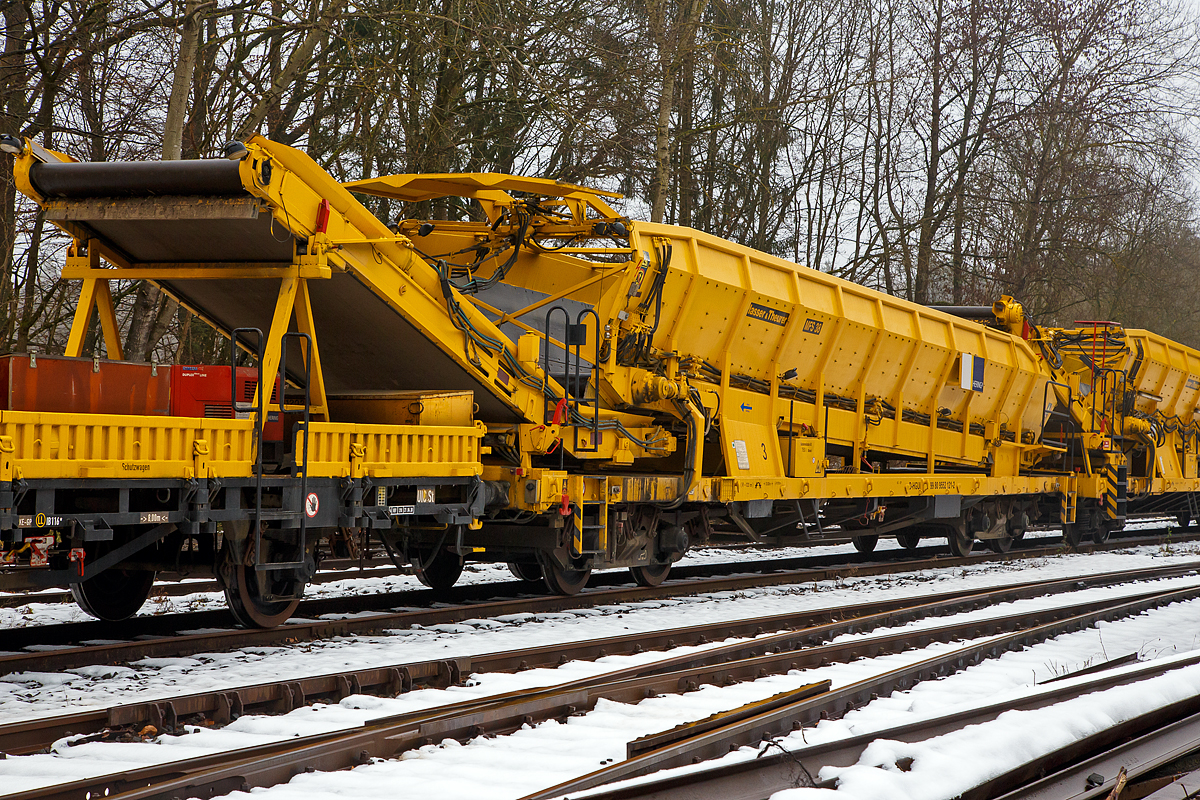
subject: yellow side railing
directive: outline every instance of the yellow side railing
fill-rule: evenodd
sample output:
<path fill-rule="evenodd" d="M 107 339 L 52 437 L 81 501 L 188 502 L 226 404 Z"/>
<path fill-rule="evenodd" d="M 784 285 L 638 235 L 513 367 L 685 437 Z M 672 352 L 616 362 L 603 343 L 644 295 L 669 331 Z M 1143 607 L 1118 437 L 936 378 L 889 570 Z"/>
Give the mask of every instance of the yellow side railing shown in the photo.
<path fill-rule="evenodd" d="M 11 448 L 14 477 L 31 479 L 249 477 L 253 475 L 254 433 L 252 420 L 0 411 L 0 443 Z M 314 422 L 311 426 L 308 469 L 310 476 L 442 477 L 481 474 L 480 453 L 484 427 L 376 425 Z M 302 447 L 297 453 L 298 462 L 303 456 Z"/>

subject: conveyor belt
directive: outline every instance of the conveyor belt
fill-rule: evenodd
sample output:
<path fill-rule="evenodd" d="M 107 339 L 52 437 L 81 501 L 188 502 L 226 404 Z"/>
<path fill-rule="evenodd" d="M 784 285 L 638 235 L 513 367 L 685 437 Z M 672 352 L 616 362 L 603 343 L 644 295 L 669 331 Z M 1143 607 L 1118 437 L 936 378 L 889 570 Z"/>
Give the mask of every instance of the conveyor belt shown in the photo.
<path fill-rule="evenodd" d="M 173 195 L 214 196 L 243 194 L 238 162 L 223 159 L 147 162 L 104 162 L 40 163 L 30 169 L 30 179 L 35 188 L 46 198 L 131 197 Z"/>
<path fill-rule="evenodd" d="M 165 276 L 154 281 L 226 332 L 245 326 L 268 331 L 279 288 L 279 279 L 170 279 L 171 270 L 196 265 L 284 265 L 292 263 L 297 244 L 304 244 L 243 188 L 237 162 L 222 159 L 166 162 L 44 163 L 31 168 L 31 181 L 44 196 L 47 216 L 86 238 L 98 238 L 134 265 L 151 264 Z M 309 287 L 326 388 L 331 394 L 405 390 L 473 391 L 481 419 L 514 421 L 514 411 L 498 399 L 495 388 L 486 386 L 353 275 L 336 271 L 331 279 L 310 281 Z M 294 359 L 289 370 L 297 378 Z"/>

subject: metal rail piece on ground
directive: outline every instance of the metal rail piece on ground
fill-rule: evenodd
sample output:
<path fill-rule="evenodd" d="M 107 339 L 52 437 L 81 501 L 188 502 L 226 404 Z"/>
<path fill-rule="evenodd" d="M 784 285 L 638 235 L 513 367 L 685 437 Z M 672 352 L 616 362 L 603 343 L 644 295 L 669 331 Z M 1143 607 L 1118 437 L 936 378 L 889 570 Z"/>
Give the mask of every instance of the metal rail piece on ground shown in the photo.
<path fill-rule="evenodd" d="M 666 774 L 631 784 L 588 792 L 588 800 L 766 800 L 777 792 L 801 786 L 819 786 L 834 789 L 835 781 L 819 781 L 820 770 L 825 766 L 848 767 L 858 763 L 863 752 L 872 742 L 879 740 L 915 742 L 953 733 L 969 726 L 985 723 L 1008 711 L 1040 708 L 1118 686 L 1130 684 L 1200 663 L 1200 655 L 1147 663 L 1033 691 L 1026 697 L 1001 702 L 818 745 L 789 750 L 765 746 L 755 758 L 738 759 L 680 773 Z M 1176 718 L 1187 716 L 1190 709 L 1184 704 L 1172 711 Z M 1110 783 L 1097 797 L 1103 797 L 1112 787 Z M 1071 794 L 1054 794 L 1056 800 Z M 1114 771 L 1105 777 L 1116 777 Z"/>

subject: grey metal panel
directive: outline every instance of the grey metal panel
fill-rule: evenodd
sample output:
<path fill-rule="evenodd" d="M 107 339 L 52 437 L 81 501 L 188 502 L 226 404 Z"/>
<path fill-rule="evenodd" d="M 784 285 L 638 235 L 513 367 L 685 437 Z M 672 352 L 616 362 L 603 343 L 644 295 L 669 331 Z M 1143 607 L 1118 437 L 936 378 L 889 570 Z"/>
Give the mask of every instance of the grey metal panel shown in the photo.
<path fill-rule="evenodd" d="M 547 293 L 503 283 L 499 283 L 480 294 L 480 298 L 492 306 L 506 313 L 517 311 L 547 297 Z M 521 317 L 520 321 L 542 333 L 546 331 L 547 312 L 553 307 L 561 307 L 567 310 L 570 322 L 574 323 L 582 311 L 593 308 L 592 306 L 572 299 L 564 298 Z M 551 346 L 550 369 L 552 375 L 559 376 L 567 372 L 566 357 L 561 348 Z M 595 342 L 590 341 L 580 349 L 581 371 L 585 376 L 590 374 L 594 357 Z M 561 342 L 566 340 L 566 332 L 562 313 L 556 310 L 550 319 L 550 335 Z M 527 331 L 512 323 L 506 323 L 500 328 L 511 340 L 515 341 Z M 539 359 L 545 359 L 545 342 L 539 344 Z M 484 311 L 486 315 L 495 322 L 499 315 Z"/>
<path fill-rule="evenodd" d="M 350 275 L 338 273 L 327 281 L 309 282 L 311 302 L 321 351 L 327 390 L 331 393 L 390 390 L 472 391 L 479 406 L 479 418 L 488 421 L 516 421 L 517 415 L 499 399 L 500 389 L 482 384 L 454 358 L 444 352 L 363 284 Z"/>
<path fill-rule="evenodd" d="M 961 514 L 961 495 L 939 495 L 934 498 L 934 510 L 933 517 L 937 519 L 956 518 Z"/>
<path fill-rule="evenodd" d="M 452 356 L 445 353 L 362 283 L 346 273 L 335 273 L 330 280 L 311 280 L 308 284 L 327 393 L 337 394 L 379 391 L 473 391 L 481 420 L 498 422 L 517 421 L 517 415 L 497 397 L 501 390 L 481 383 Z M 163 282 L 165 287 L 228 331 L 240 326 L 268 330 L 279 286 L 279 280 L 205 280 Z"/>
<path fill-rule="evenodd" d="M 259 262 L 278 261 L 285 265 L 292 263 L 295 238 L 280 225 L 273 225 L 271 214 L 262 214 L 256 218 L 226 219 L 104 219 L 75 223 L 91 229 L 97 237 L 111 244 L 137 262 Z"/>

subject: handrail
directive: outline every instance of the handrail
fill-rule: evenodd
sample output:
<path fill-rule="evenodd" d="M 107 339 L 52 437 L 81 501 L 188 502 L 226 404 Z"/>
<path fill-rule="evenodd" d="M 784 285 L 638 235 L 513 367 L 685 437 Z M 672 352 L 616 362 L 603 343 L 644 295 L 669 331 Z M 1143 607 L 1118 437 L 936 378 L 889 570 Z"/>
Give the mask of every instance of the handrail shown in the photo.
<path fill-rule="evenodd" d="M 244 413 L 254 413 L 255 489 L 255 514 L 253 524 L 255 539 L 255 561 L 257 566 L 260 557 L 262 501 L 263 461 L 264 400 L 269 389 L 264 388 L 262 368 L 264 337 L 261 329 L 250 327 L 246 328 L 235 328 L 230 335 L 230 353 L 231 406 L 235 415 L 239 412 Z M 239 334 L 251 334 L 256 335 L 254 352 L 257 375 L 256 404 L 240 402 L 237 397 L 237 351 Z"/>
<path fill-rule="evenodd" d="M 1049 446 L 1045 439 L 1045 426 L 1052 418 L 1061 418 L 1070 426 L 1075 426 L 1075 420 L 1071 413 L 1071 408 L 1073 404 L 1073 393 L 1070 386 L 1053 380 L 1047 380 L 1043 390 L 1043 397 L 1041 427 L 1041 432 L 1039 436 L 1039 444 Z M 1067 394 L 1066 412 L 1057 411 L 1053 406 L 1047 410 L 1048 393 L 1051 386 L 1056 386 L 1065 390 Z M 1063 432 L 1063 442 L 1061 446 L 1054 446 L 1049 448 L 1067 453 L 1067 473 L 1074 473 L 1073 459 L 1074 455 L 1066 435 L 1070 432 L 1065 424 Z"/>
<path fill-rule="evenodd" d="M 588 447 L 580 447 L 578 437 L 578 425 L 573 426 L 574 448 L 577 452 L 598 452 L 600 448 L 599 437 L 599 390 L 597 381 L 597 397 L 593 405 L 593 412 L 590 429 L 592 446 Z M 579 312 L 576 318 L 576 330 L 582 329 L 586 336 L 585 318 L 590 314 L 594 320 L 596 333 L 594 351 L 593 370 L 599 367 L 600 359 L 600 324 L 598 314 L 591 308 L 585 308 Z M 582 375 L 582 360 L 580 350 L 584 343 L 577 338 L 574 345 L 575 351 L 574 371 L 570 377 L 574 382 L 573 402 L 577 411 L 582 403 L 580 399 L 586 386 L 580 387 Z"/>
<path fill-rule="evenodd" d="M 293 451 L 293 460 L 292 473 L 295 478 L 298 468 L 300 480 L 298 545 L 302 555 L 306 544 L 306 524 L 309 517 L 307 483 L 311 397 L 310 393 L 311 373 L 312 338 L 308 334 L 300 332 L 285 332 L 281 338 L 280 352 L 278 405 L 281 421 L 285 412 L 286 366 L 287 340 L 292 337 L 302 341 L 304 357 L 304 392 L 303 421 L 296 425 L 303 430 L 303 456 L 301 465 L 296 465 Z M 304 566 L 303 556 L 299 561 L 287 562 L 275 562 L 264 564 L 256 556 L 256 570 L 262 571 L 288 569 Z"/>

